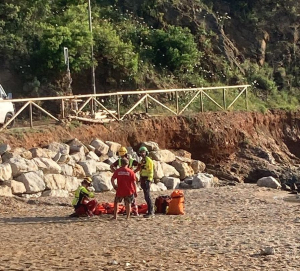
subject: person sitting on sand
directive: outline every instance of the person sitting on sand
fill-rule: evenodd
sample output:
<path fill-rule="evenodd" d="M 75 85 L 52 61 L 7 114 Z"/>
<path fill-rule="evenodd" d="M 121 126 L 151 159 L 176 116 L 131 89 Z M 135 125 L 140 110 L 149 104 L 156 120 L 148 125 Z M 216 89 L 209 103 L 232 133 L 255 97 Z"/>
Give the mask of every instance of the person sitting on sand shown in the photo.
<path fill-rule="evenodd" d="M 131 208 L 131 204 L 136 196 L 137 196 L 136 191 L 136 177 L 134 172 L 129 168 L 128 167 L 129 162 L 127 158 L 121 158 L 121 167 L 116 170 L 113 175 L 111 179 L 111 182 L 113 186 L 116 191 L 116 193 L 114 201 L 114 214 L 113 218 L 117 220 L 117 215 L 118 207 L 119 203 L 123 201 L 124 200 L 126 212 L 126 218 L 128 219 L 130 218 Z M 117 186 L 115 183 L 116 178 L 117 180 Z"/>
<path fill-rule="evenodd" d="M 97 201 L 95 200 L 90 200 L 90 198 L 94 198 L 94 194 L 91 190 L 92 186 L 92 179 L 89 177 L 84 177 L 83 182 L 82 180 L 81 186 L 79 186 L 75 192 L 75 197 L 72 202 L 72 204 L 74 207 L 75 211 L 71 216 L 79 217 L 80 216 L 93 216 L 93 213 L 97 205 Z"/>

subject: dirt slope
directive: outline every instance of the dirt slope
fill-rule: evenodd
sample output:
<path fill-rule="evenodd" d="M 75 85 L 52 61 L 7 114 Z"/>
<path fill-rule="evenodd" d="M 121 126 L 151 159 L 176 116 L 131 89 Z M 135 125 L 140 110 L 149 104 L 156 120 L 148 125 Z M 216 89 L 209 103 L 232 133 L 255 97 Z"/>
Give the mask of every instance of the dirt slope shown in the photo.
<path fill-rule="evenodd" d="M 142 141 L 154 141 L 159 143 L 161 149 L 184 149 L 192 153 L 192 158 L 201 160 L 206 163 L 214 165 L 231 165 L 235 163 L 252 163 L 253 168 L 253 161 L 258 161 L 260 166 L 267 167 L 277 165 L 289 167 L 299 163 L 300 153 L 299 141 L 300 137 L 300 112 L 271 111 L 265 114 L 254 112 L 210 112 L 187 116 L 159 117 L 142 120 L 117 122 L 106 125 L 87 125 L 70 123 L 66 125 L 57 125 L 40 128 L 23 130 L 13 129 L 0 134 L 0 141 L 8 143 L 13 147 L 22 147 L 29 148 L 38 146 L 43 147 L 54 141 L 66 142 L 76 137 L 84 143 L 89 143 L 94 138 L 119 142 L 124 145 L 137 148 Z M 238 171 L 242 172 L 249 169 L 244 168 Z"/>

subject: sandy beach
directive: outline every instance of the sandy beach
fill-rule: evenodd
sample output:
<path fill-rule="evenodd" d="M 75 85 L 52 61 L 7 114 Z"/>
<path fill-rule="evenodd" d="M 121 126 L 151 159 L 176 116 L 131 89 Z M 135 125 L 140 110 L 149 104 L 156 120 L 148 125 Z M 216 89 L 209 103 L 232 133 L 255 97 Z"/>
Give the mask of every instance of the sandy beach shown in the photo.
<path fill-rule="evenodd" d="M 291 271 L 300 269 L 300 239 L 299 235 L 300 219 L 299 203 L 286 201 L 282 198 L 290 196 L 287 192 L 259 187 L 252 184 L 237 184 L 239 185 L 196 190 L 185 190 L 185 215 L 177 216 L 157 215 L 153 218 L 133 217 L 128 221 L 121 215 L 117 221 L 111 220 L 112 215 L 104 215 L 91 218 L 71 218 L 67 216 L 73 211 L 70 203 L 72 198 L 38 198 L 34 199 L 0 198 L 0 213 L 1 236 L 0 259 L 0 270 L 287 270 Z M 113 202 L 114 193 L 109 192 L 96 195 L 98 202 Z M 262 255 L 267 246 L 273 249 L 274 255 Z M 171 193 L 171 191 L 152 193 L 152 197 Z M 143 193 L 138 193 L 138 203 L 143 203 Z"/>

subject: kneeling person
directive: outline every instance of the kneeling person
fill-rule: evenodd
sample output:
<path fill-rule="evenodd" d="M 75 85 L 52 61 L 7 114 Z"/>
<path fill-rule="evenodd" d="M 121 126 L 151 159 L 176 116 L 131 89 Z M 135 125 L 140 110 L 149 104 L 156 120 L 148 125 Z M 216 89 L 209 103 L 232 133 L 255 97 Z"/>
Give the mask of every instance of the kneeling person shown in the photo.
<path fill-rule="evenodd" d="M 117 219 L 118 206 L 120 202 L 124 200 L 126 211 L 126 215 L 128 220 L 129 219 L 131 211 L 131 204 L 136 196 L 136 178 L 134 173 L 129 167 L 128 169 L 128 164 L 129 162 L 127 158 L 121 158 L 121 167 L 116 170 L 113 175 L 111 179 L 111 182 L 113 186 L 116 191 L 116 194 L 114 202 L 114 218 Z M 117 178 L 117 184 L 114 183 Z"/>
<path fill-rule="evenodd" d="M 89 177 L 84 177 L 83 182 L 82 180 L 81 186 L 79 186 L 75 192 L 75 197 L 72 202 L 73 207 L 74 205 L 75 213 L 70 216 L 82 216 L 86 215 L 88 216 L 92 216 L 97 204 L 97 200 L 90 200 L 90 198 L 94 198 L 94 194 L 91 190 L 90 192 L 89 190 L 92 185 L 92 179 Z"/>

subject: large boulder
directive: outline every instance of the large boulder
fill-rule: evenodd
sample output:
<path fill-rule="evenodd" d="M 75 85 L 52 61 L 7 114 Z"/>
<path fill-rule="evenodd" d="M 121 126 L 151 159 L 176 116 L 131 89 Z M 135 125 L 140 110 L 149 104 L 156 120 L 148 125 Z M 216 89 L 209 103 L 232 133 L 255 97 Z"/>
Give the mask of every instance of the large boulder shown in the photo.
<path fill-rule="evenodd" d="M 90 145 L 94 147 L 95 148 L 95 152 L 100 155 L 105 155 L 107 154 L 109 150 L 109 146 L 102 141 L 103 140 L 98 139 L 94 139 L 91 143 Z"/>
<path fill-rule="evenodd" d="M 89 152 L 88 148 L 79 140 L 76 138 L 74 139 L 67 144 L 70 146 L 70 152 L 71 154 L 77 152 L 81 152 L 85 153 L 85 154 Z"/>
<path fill-rule="evenodd" d="M 115 154 L 118 152 L 121 147 L 121 144 L 115 142 L 109 141 L 105 141 L 105 142 L 109 147 L 109 151 L 113 152 Z"/>
<path fill-rule="evenodd" d="M 11 149 L 10 145 L 6 144 L 1 144 L 0 147 L 0 156 L 4 154 L 6 152 L 10 151 Z"/>
<path fill-rule="evenodd" d="M 257 181 L 257 185 L 261 187 L 266 187 L 276 189 L 280 189 L 281 187 L 281 186 L 280 182 L 275 179 L 274 177 L 270 176 L 261 178 Z"/>
<path fill-rule="evenodd" d="M 45 185 L 46 183 L 46 188 L 52 190 L 61 189 L 65 189 L 66 184 L 66 180 L 65 176 L 64 176 L 60 174 L 46 174 L 44 177 Z"/>
<path fill-rule="evenodd" d="M 164 175 L 160 162 L 153 160 L 154 174 L 154 179 L 161 179 Z"/>
<path fill-rule="evenodd" d="M 154 151 L 150 152 L 149 156 L 154 160 L 167 163 L 171 162 L 175 160 L 175 154 L 168 150 L 157 150 L 159 151 Z"/>
<path fill-rule="evenodd" d="M 66 176 L 65 179 L 66 183 L 65 181 L 65 187 L 64 189 L 70 192 L 72 192 L 76 190 L 80 184 L 81 184 L 82 180 L 75 177 L 70 176 Z"/>
<path fill-rule="evenodd" d="M 61 153 L 63 155 L 68 155 L 70 152 L 70 146 L 66 144 L 63 143 L 53 142 L 49 144 L 48 149 L 52 151 L 57 153 Z"/>
<path fill-rule="evenodd" d="M 55 190 L 47 190 L 42 193 L 43 198 L 44 197 L 46 196 L 55 197 L 65 197 L 65 198 L 69 197 L 69 192 L 67 190 L 57 189 Z"/>
<path fill-rule="evenodd" d="M 163 177 L 161 181 L 163 183 L 164 183 L 168 190 L 169 189 L 175 189 L 179 188 L 180 180 L 179 178 L 169 177 Z"/>
<path fill-rule="evenodd" d="M 99 157 L 93 152 L 92 151 L 88 152 L 88 154 L 86 155 L 86 159 L 89 160 L 91 159 L 96 161 L 97 163 L 99 161 Z"/>
<path fill-rule="evenodd" d="M 71 165 L 65 164 L 63 164 L 59 167 L 61 167 L 61 174 L 65 175 L 66 176 L 72 176 L 73 174 L 73 167 Z"/>
<path fill-rule="evenodd" d="M 18 178 L 17 176 L 16 180 L 21 182 L 25 185 L 26 191 L 28 194 L 40 192 L 45 190 L 46 186 L 46 185 L 43 179 L 43 175 L 42 171 L 37 171 L 35 172 L 30 172 L 22 173 Z"/>
<path fill-rule="evenodd" d="M 103 172 L 101 171 L 110 171 L 111 169 L 110 170 L 110 165 L 106 163 L 102 162 L 98 162 L 96 163 L 97 171 Z"/>
<path fill-rule="evenodd" d="M 85 177 L 85 172 L 82 166 L 78 164 L 75 164 L 74 168 L 73 166 L 73 176 L 78 177 L 76 178 L 81 178 Z"/>
<path fill-rule="evenodd" d="M 187 164 L 189 163 L 180 162 L 176 160 L 172 162 L 172 166 L 178 171 L 180 175 L 180 179 L 183 179 L 190 176 L 194 175 L 194 172 L 192 168 Z"/>
<path fill-rule="evenodd" d="M 140 145 L 143 146 L 144 146 L 148 149 L 149 153 L 151 151 L 156 151 L 160 150 L 159 146 L 156 142 L 150 141 L 146 141 L 148 142 L 144 142 Z"/>
<path fill-rule="evenodd" d="M 4 185 L 0 185 L 0 197 L 11 197 L 13 196 L 12 192 L 11 187 Z"/>
<path fill-rule="evenodd" d="M 33 158 L 34 163 L 35 162 L 39 169 L 43 171 L 45 175 L 46 174 L 60 174 L 62 170 L 61 169 L 61 168 L 56 162 L 49 158 Z"/>
<path fill-rule="evenodd" d="M 5 164 L 0 164 L 0 181 L 7 181 L 12 179 L 12 169 L 10 164 L 8 163 L 3 163 Z"/>
<path fill-rule="evenodd" d="M 96 166 L 97 162 L 95 160 L 89 159 L 91 160 L 87 160 L 83 162 L 79 162 L 78 164 L 82 166 L 84 170 L 86 176 L 91 176 L 96 173 L 97 169 Z"/>
<path fill-rule="evenodd" d="M 191 166 L 195 174 L 203 172 L 205 169 L 206 165 L 202 162 L 198 160 L 193 160 L 191 164 Z"/>
<path fill-rule="evenodd" d="M 8 160 L 8 162 L 11 166 L 12 170 L 12 173 L 13 177 L 16 177 L 23 173 L 34 171 L 32 172 L 38 171 L 38 167 L 34 161 L 33 160 L 29 160 L 22 158 L 12 158 Z"/>
<path fill-rule="evenodd" d="M 203 188 L 207 188 L 214 187 L 214 176 L 210 174 L 204 173 L 198 173 L 197 175 L 193 176 L 192 183 L 192 188 L 196 189 Z"/>
<path fill-rule="evenodd" d="M 24 184 L 24 183 L 18 181 L 12 180 L 11 183 L 11 189 L 13 194 L 22 194 L 26 192 L 26 188 Z"/>
<path fill-rule="evenodd" d="M 166 163 L 162 162 L 161 165 L 163 171 L 163 175 L 167 177 L 178 177 L 176 178 L 180 177 L 180 173 L 172 166 Z"/>
<path fill-rule="evenodd" d="M 109 191 L 113 189 L 113 187 L 111 183 L 111 178 L 113 174 L 114 173 L 112 173 L 108 171 L 104 171 L 104 172 L 97 173 L 97 174 L 93 176 L 92 181 L 93 179 L 93 187 L 94 187 L 96 192 Z"/>
<path fill-rule="evenodd" d="M 32 156 L 33 158 L 38 157 L 49 158 L 53 159 L 57 153 L 57 152 L 52 151 L 52 150 L 41 148 L 33 148 L 31 149 L 30 150 L 31 154 L 32 152 Z"/>

